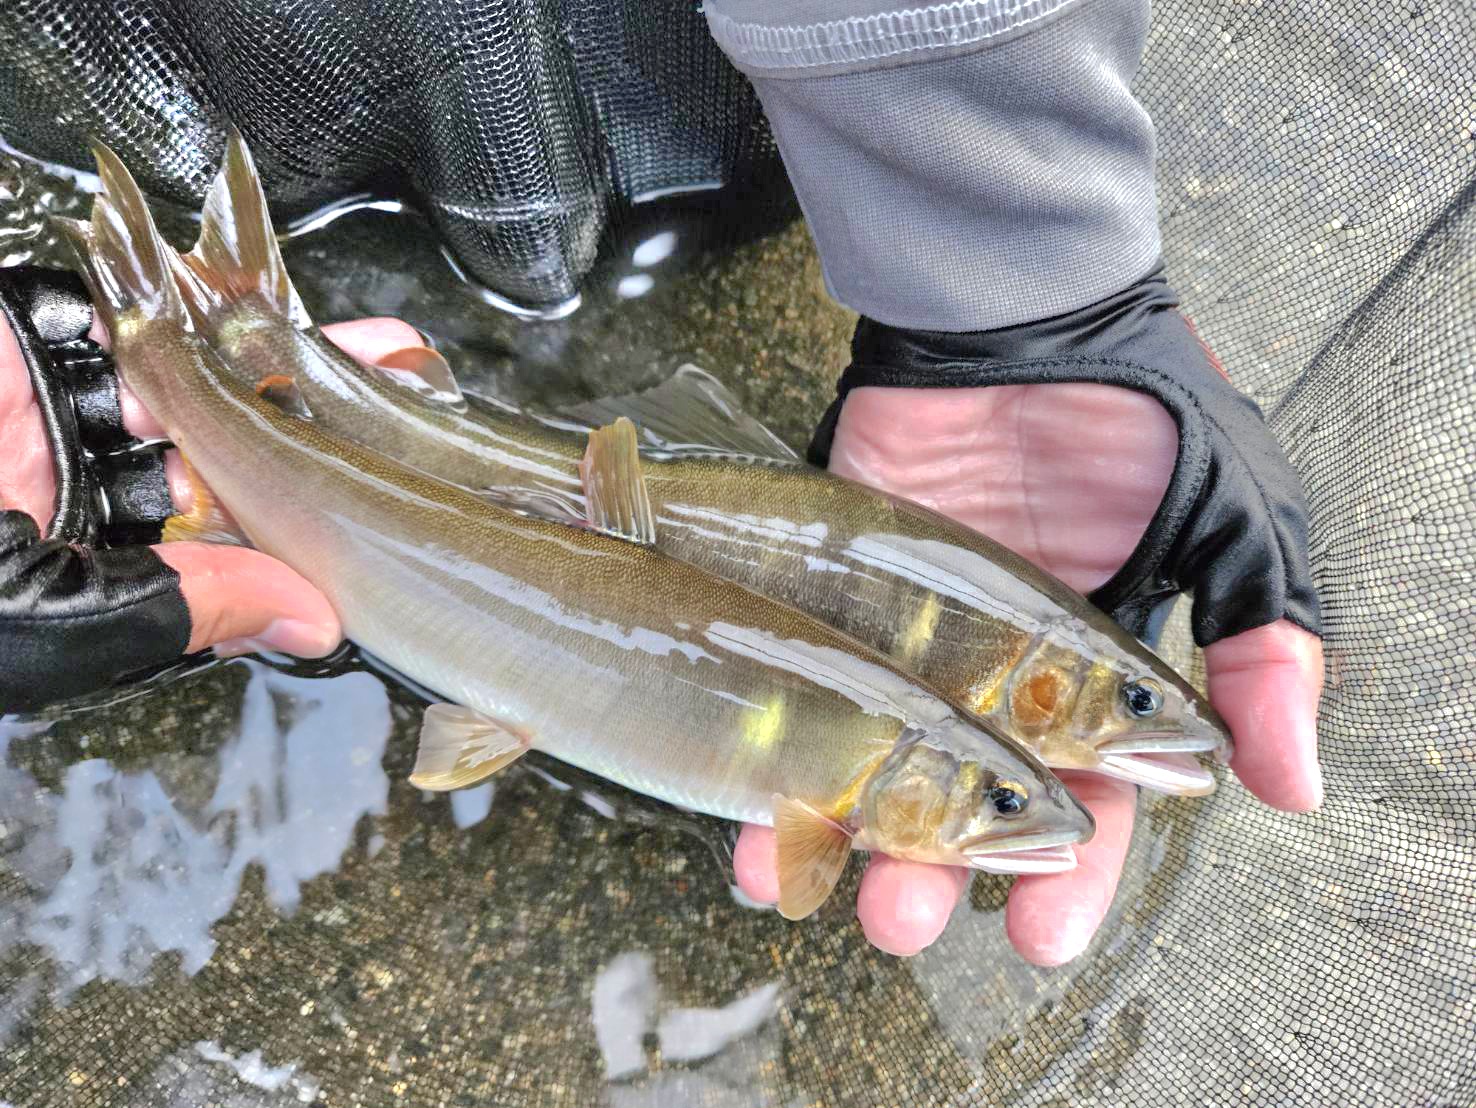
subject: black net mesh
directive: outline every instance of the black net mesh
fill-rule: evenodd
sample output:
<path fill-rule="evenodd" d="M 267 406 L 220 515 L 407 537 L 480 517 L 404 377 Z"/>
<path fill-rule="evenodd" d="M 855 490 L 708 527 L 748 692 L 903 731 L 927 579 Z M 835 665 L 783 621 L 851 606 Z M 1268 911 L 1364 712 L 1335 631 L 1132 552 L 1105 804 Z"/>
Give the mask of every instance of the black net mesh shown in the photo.
<path fill-rule="evenodd" d="M 404 196 L 421 205 L 466 270 L 517 306 L 553 311 L 570 301 L 595 255 L 614 207 L 656 195 L 714 190 L 739 180 L 751 185 L 775 175 L 777 155 L 749 85 L 726 64 L 695 5 L 677 0 L 508 0 L 332 0 L 10 0 L 0 18 L 0 131 L 29 154 L 84 165 L 89 138 L 101 138 L 137 167 L 151 193 L 198 202 L 223 150 L 224 126 L 232 121 L 249 136 L 279 212 L 299 215 L 361 193 Z"/>
<path fill-rule="evenodd" d="M 905 963 L 868 950 L 839 895 L 819 919 L 798 927 L 736 902 L 713 863 L 727 842 L 711 822 L 676 816 L 532 757 L 491 789 L 429 803 L 407 785 L 416 702 L 366 672 L 305 678 L 242 662 L 52 726 L 7 723 L 0 740 L 0 1101 L 18 1105 L 540 1105 L 1317 1106 L 1468 1108 L 1476 1104 L 1476 720 L 1472 425 L 1476 425 L 1476 11 L 1452 4 L 1161 2 L 1139 90 L 1159 126 L 1166 261 L 1191 313 L 1237 378 L 1263 405 L 1308 482 L 1330 660 L 1322 730 L 1328 802 L 1315 817 L 1270 813 L 1232 782 L 1201 803 L 1146 797 L 1115 908 L 1087 956 L 1057 971 L 1027 968 L 1007 949 L 1000 924 L 1004 883 L 981 877 L 938 945 Z M 279 192 L 315 204 L 400 165 L 459 254 L 494 258 L 500 288 L 568 291 L 589 262 L 605 202 L 725 174 L 765 145 L 745 90 L 701 40 L 691 10 L 663 4 L 582 5 L 562 23 L 512 6 L 400 7 L 348 28 L 312 6 L 220 6 L 186 34 L 173 7 L 28 0 L 0 11 L 0 130 L 10 143 L 58 159 L 90 128 L 152 162 L 161 191 L 189 195 L 214 158 L 216 133 L 194 128 L 225 113 L 282 138 L 269 157 Z M 317 316 L 396 312 L 454 337 L 494 382 L 524 366 L 583 365 L 582 388 L 644 364 L 695 356 L 796 437 L 842 361 L 845 318 L 820 302 L 815 267 L 794 233 L 688 258 L 686 273 L 646 301 L 620 301 L 621 257 L 589 278 L 589 307 L 562 323 L 527 327 L 464 312 L 424 233 L 346 219 L 289 247 Z M 316 132 L 296 132 L 281 114 L 305 65 L 333 75 Z M 0 255 L 12 210 L 58 202 L 50 178 L 21 176 L 0 198 Z M 270 18 L 303 50 L 275 55 L 249 43 L 250 21 Z M 504 240 L 483 215 L 514 195 L 528 217 Z M 488 60 L 485 85 L 440 82 L 471 52 Z M 116 12 L 82 43 L 69 11 Z M 614 106 L 594 89 L 640 86 Z M 472 210 L 448 219 L 448 195 Z"/>

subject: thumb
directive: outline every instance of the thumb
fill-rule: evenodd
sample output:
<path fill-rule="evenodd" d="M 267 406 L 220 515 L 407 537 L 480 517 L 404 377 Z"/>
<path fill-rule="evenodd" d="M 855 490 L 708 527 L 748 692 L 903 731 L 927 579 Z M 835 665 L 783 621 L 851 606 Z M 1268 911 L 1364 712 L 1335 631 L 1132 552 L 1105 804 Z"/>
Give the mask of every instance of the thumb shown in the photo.
<path fill-rule="evenodd" d="M 256 550 L 194 542 L 173 542 L 155 545 L 152 550 L 177 573 L 192 625 L 188 649 L 191 653 L 213 645 L 225 657 L 266 648 L 302 657 L 321 657 L 332 651 L 342 637 L 339 619 L 326 598 L 303 577 L 285 565 Z"/>

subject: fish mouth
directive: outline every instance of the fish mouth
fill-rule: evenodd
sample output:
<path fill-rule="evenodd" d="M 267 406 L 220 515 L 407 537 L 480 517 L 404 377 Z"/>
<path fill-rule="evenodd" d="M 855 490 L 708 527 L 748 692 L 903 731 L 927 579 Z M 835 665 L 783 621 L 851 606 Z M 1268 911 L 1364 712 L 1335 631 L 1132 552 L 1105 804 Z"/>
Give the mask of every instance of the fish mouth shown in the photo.
<path fill-rule="evenodd" d="M 1077 859 L 1070 845 L 1082 839 L 1078 831 L 1064 831 L 1016 835 L 1006 834 L 986 837 L 976 840 L 960 849 L 970 868 L 986 872 L 1005 874 L 1044 874 L 1066 872 L 1076 867 Z"/>
<path fill-rule="evenodd" d="M 1188 753 L 1133 751 L 1129 752 L 1103 754 L 1095 772 L 1159 792 L 1186 797 L 1207 796 L 1216 790 L 1216 781 L 1211 772 Z"/>
<path fill-rule="evenodd" d="M 1109 740 L 1094 748 L 1099 755 L 1164 754 L 1214 753 L 1220 762 L 1228 761 L 1231 751 L 1230 743 L 1225 736 L 1211 732 L 1196 733 L 1190 732 L 1165 731 L 1159 732 L 1140 733 L 1125 738 Z"/>

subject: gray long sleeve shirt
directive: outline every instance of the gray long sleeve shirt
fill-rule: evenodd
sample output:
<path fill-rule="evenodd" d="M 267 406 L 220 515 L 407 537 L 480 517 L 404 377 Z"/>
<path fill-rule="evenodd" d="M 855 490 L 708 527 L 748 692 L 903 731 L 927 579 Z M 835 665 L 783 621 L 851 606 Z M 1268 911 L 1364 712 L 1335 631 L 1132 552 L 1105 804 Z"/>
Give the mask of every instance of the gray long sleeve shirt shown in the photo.
<path fill-rule="evenodd" d="M 1128 88 L 1143 52 L 1148 20 L 1147 0 L 966 0 L 905 9 L 895 0 L 706 0 L 706 15 L 717 42 L 753 81 L 764 104 L 822 259 L 829 289 L 837 300 L 885 324 L 941 331 L 983 330 L 1039 319 L 1085 306 L 1124 288 L 1150 270 L 1159 254 L 1152 124 Z"/>

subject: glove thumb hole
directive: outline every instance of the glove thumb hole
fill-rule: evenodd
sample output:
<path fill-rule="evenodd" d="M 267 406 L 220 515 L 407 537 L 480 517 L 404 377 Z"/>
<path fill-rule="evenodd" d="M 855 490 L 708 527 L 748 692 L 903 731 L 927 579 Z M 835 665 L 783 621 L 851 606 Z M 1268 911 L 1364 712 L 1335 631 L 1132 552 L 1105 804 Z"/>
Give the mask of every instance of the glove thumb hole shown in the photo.
<path fill-rule="evenodd" d="M 321 657 L 331 652 L 342 638 L 340 622 L 326 598 L 296 571 L 256 550 L 202 543 L 180 542 L 157 545 L 153 548 L 160 558 L 180 575 L 180 587 L 190 614 L 191 630 L 188 650 L 192 652 L 214 646 L 227 656 L 267 649 L 303 657 Z"/>

